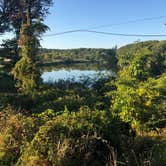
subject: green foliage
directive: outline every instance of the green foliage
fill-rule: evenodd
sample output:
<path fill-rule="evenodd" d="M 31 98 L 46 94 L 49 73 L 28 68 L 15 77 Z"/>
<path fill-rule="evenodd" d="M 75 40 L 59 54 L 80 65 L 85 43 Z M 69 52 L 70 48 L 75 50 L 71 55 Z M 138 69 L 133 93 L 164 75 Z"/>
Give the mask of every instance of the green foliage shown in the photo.
<path fill-rule="evenodd" d="M 166 160 L 165 146 L 166 146 L 165 142 L 160 142 L 162 141 L 158 140 L 151 136 L 139 136 L 137 137 L 136 137 L 130 146 L 130 148 L 124 154 L 127 165 L 132 166 L 134 165 L 132 164 L 139 165 L 149 165 L 156 166 L 160 165 L 163 166 L 166 164 Z"/>
<path fill-rule="evenodd" d="M 1 94 L 3 91 L 3 93 L 8 92 L 15 92 L 15 86 L 14 88 L 15 83 L 11 76 L 6 74 L 7 73 L 0 73 L 0 90 Z"/>
<path fill-rule="evenodd" d="M 113 69 L 111 70 L 116 70 L 117 68 L 117 61 L 116 52 L 116 48 L 108 49 L 99 49 L 82 48 L 78 49 L 70 49 L 66 50 L 54 49 L 41 49 L 40 53 L 41 53 L 39 58 L 42 65 L 56 64 L 61 63 L 67 64 L 74 63 L 98 62 L 99 62 L 106 65 L 107 67 Z"/>
<path fill-rule="evenodd" d="M 119 71 L 116 83 L 117 90 L 113 92 L 108 93 L 108 95 L 112 96 L 112 101 L 113 105 L 111 106 L 114 111 L 114 116 L 119 116 L 122 120 L 126 122 L 130 122 L 134 129 L 135 127 L 138 131 L 150 127 L 155 126 L 151 124 L 157 124 L 158 120 L 164 121 L 166 117 L 165 96 L 166 89 L 165 86 L 166 77 L 165 76 L 165 66 L 166 68 L 165 59 L 165 49 L 164 45 L 165 41 L 161 42 L 148 42 L 135 44 L 124 47 L 119 50 L 119 65 L 121 66 L 121 70 Z M 125 59 L 122 55 L 126 55 L 126 54 L 130 55 L 129 59 Z"/>
<path fill-rule="evenodd" d="M 36 88 L 38 83 L 39 77 L 39 73 L 36 66 L 37 61 L 37 57 L 36 56 L 40 45 L 39 40 L 40 35 L 45 32 L 48 28 L 47 26 L 43 24 L 43 19 L 48 13 L 48 7 L 52 4 L 52 0 L 48 0 L 32 1 L 33 0 L 25 1 L 11 1 L 1 2 L 1 6 L 5 6 L 7 7 L 12 6 L 13 10 L 9 10 L 8 7 L 5 11 L 5 14 L 10 18 L 10 22 L 7 24 L 13 28 L 14 28 L 16 36 L 15 38 L 14 45 L 15 47 L 11 49 L 17 54 L 18 48 L 19 45 L 21 53 L 21 57 L 19 61 L 17 62 L 12 71 L 15 80 L 17 80 L 17 85 L 18 91 L 24 94 L 29 95 L 33 95 L 33 92 Z"/>
<path fill-rule="evenodd" d="M 23 94 L 21 95 L 12 93 L 0 94 L 0 125 L 0 159 L 1 165 L 23 165 L 28 166 L 35 165 L 70 165 L 112 165 L 116 163 L 126 165 L 144 165 L 148 164 L 154 166 L 159 165 L 164 166 L 166 163 L 165 141 L 166 143 L 166 102 L 166 84 L 165 41 L 161 42 L 148 42 L 131 45 L 118 49 L 118 58 L 119 70 L 116 76 L 111 78 L 101 78 L 89 87 L 89 78 L 82 83 L 76 83 L 69 81 L 60 81 L 56 83 L 43 84 L 35 91 L 30 91 L 26 89 L 34 89 L 30 85 L 35 84 L 36 75 L 33 62 L 37 59 L 32 55 L 36 54 L 36 49 L 28 50 L 35 41 L 30 42 L 26 35 L 23 35 L 24 43 L 22 49 L 22 56 L 20 60 L 16 65 L 16 75 L 25 86 L 24 92 L 33 93 L 33 97 Z M 15 109 L 8 107 L 5 109 L 1 109 L 10 103 Z M 75 50 L 75 54 L 79 54 L 79 50 Z M 129 59 L 124 58 L 127 54 Z"/>
<path fill-rule="evenodd" d="M 37 86 L 38 73 L 36 69 L 36 65 L 35 56 L 36 55 L 39 44 L 37 39 L 34 35 L 33 37 L 33 32 L 30 25 L 26 24 L 23 24 L 21 29 L 19 43 L 21 47 L 21 58 L 15 65 L 12 71 L 12 73 L 15 79 L 18 80 L 16 87 L 17 87 L 19 92 L 26 94 L 32 94 L 35 89 Z"/>
<path fill-rule="evenodd" d="M 95 162 L 99 163 L 104 161 L 104 156 L 109 154 L 109 150 L 107 142 L 103 142 L 101 138 L 107 138 L 112 137 L 116 133 L 112 133 L 110 129 L 111 127 L 111 117 L 104 111 L 92 111 L 87 108 L 81 108 L 80 112 L 74 113 L 70 113 L 66 111 L 62 114 L 57 116 L 51 120 L 47 121 L 43 126 L 41 126 L 39 130 L 34 137 L 29 146 L 24 152 L 22 157 L 21 157 L 20 161 L 23 165 L 29 160 L 36 158 L 39 162 L 44 161 L 50 165 L 59 164 L 65 165 L 65 163 L 68 165 L 76 165 L 79 161 L 83 161 L 83 163 L 90 163 Z M 99 147 L 97 146 L 103 146 L 103 153 L 107 153 L 101 158 L 95 158 L 95 152 Z M 52 111 L 48 110 L 47 115 L 52 115 Z M 98 152 L 102 155 L 102 151 Z M 98 136 L 95 139 L 95 135 Z M 100 143 L 102 145 L 96 145 Z M 39 115 L 42 116 L 43 114 Z M 90 150 L 88 149 L 93 148 Z"/>
<path fill-rule="evenodd" d="M 32 94 L 32 93 L 37 86 L 36 82 L 37 76 L 36 70 L 34 65 L 29 58 L 30 57 L 23 56 L 16 64 L 12 71 L 12 73 L 15 79 L 19 80 L 18 81 L 16 85 L 16 88 L 17 86 L 19 92 L 26 94 Z"/>
<path fill-rule="evenodd" d="M 117 48 L 116 47 L 111 49 L 106 50 L 106 54 L 105 52 L 103 55 L 104 60 L 105 58 L 106 64 L 108 67 L 109 68 L 114 71 L 117 71 L 118 66 L 117 65 L 118 61 L 117 54 Z"/>
<path fill-rule="evenodd" d="M 38 156 L 39 152 L 30 150 L 32 152 L 29 156 L 29 152 L 23 156 L 17 165 L 21 165 L 20 164 L 28 166 L 33 165 L 44 163 L 46 165 L 58 165 L 75 166 L 79 164 L 80 165 L 105 165 L 108 161 L 109 163 L 109 155 L 108 155 L 110 151 L 108 143 L 100 138 L 90 137 L 82 137 L 78 139 L 72 139 L 66 138 L 56 143 L 50 143 L 48 149 L 47 155 L 48 155 L 47 159 L 43 159 L 43 158 Z M 35 155 L 30 155 L 33 153 Z M 29 160 L 31 162 L 26 162 Z"/>
<path fill-rule="evenodd" d="M 143 129 L 141 125 L 140 127 L 139 124 L 143 125 L 145 127 L 146 124 L 149 124 L 157 122 L 159 118 L 160 120 L 165 119 L 166 115 L 165 104 L 165 74 L 160 77 L 161 78 L 155 79 L 150 78 L 146 83 L 142 83 L 136 84 L 132 86 L 129 84 L 130 85 L 122 84 L 118 85 L 118 88 L 116 93 L 115 91 L 112 109 L 114 110 L 115 114 L 120 116 L 125 122 L 131 122 L 134 128 Z"/>
<path fill-rule="evenodd" d="M 140 59 L 145 58 L 145 60 L 143 68 L 148 71 L 150 71 L 150 73 L 153 77 L 154 76 L 158 75 L 164 72 L 166 68 L 166 58 L 165 53 L 166 55 L 166 49 L 165 45 L 166 41 L 145 41 L 147 42 L 142 42 L 134 44 L 132 44 L 122 47 L 117 50 L 118 58 L 118 64 L 121 69 L 130 66 L 131 61 L 132 62 L 134 62 L 134 59 Z"/>
<path fill-rule="evenodd" d="M 1 117 L 0 126 L 2 126 L 1 130 L 0 131 L 0 164 L 3 165 L 10 165 L 16 162 L 19 157 L 22 143 L 23 135 L 21 124 L 17 116 L 15 116 L 11 110 L 11 108 L 7 108 L 1 112 Z"/>

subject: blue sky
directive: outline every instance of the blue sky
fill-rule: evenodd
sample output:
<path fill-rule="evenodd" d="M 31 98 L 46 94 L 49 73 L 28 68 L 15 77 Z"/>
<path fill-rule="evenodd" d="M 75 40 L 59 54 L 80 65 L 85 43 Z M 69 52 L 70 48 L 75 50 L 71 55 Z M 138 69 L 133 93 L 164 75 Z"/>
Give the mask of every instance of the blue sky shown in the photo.
<path fill-rule="evenodd" d="M 162 16 L 166 16 L 166 0 L 54 0 L 54 5 L 50 9 L 50 13 L 44 22 L 50 27 L 50 31 L 47 32 L 47 34 L 53 34 L 59 32 L 76 29 L 89 29 L 97 26 L 111 24 L 117 24 L 123 22 L 139 19 L 155 17 Z M 126 44 L 131 43 L 138 40 L 160 40 L 165 39 L 164 37 L 160 38 L 153 38 L 145 37 L 147 38 L 135 37 L 109 36 L 98 34 L 85 33 L 80 33 L 64 34 L 66 35 L 47 37 L 43 37 L 43 40 L 41 42 L 42 46 L 48 48 L 78 48 L 82 47 L 105 48 L 110 48 L 116 45 L 119 47 Z M 101 31 L 117 33 L 125 33 L 148 34 L 166 34 L 166 26 L 164 25 L 166 22 L 166 17 L 149 21 L 144 21 L 135 23 L 119 25 L 110 27 L 103 27 L 95 30 Z"/>

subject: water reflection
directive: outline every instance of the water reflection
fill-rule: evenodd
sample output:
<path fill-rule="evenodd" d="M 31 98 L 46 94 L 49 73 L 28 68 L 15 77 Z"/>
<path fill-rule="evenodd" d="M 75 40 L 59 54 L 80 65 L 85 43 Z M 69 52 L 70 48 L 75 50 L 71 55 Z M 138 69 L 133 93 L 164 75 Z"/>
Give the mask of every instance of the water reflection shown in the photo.
<path fill-rule="evenodd" d="M 76 82 L 80 82 L 88 78 L 95 80 L 97 80 L 102 77 L 108 77 L 109 75 L 113 75 L 112 71 L 108 70 L 102 65 L 101 65 L 98 63 L 85 63 L 81 64 L 65 65 L 63 65 L 49 66 L 41 68 L 42 76 L 41 76 L 44 82 L 57 82 L 60 80 L 65 80 L 63 81 L 70 80 Z"/>
<path fill-rule="evenodd" d="M 41 73 L 53 71 L 56 71 L 64 69 L 67 70 L 77 70 L 75 69 L 82 70 L 93 70 L 97 71 L 106 70 L 106 67 L 100 63 L 76 63 L 74 64 L 61 64 L 44 66 L 40 68 Z"/>
<path fill-rule="evenodd" d="M 108 77 L 109 74 L 110 76 L 110 72 L 109 72 L 105 70 L 101 71 L 91 70 L 73 70 L 59 69 L 61 70 L 56 70 L 49 72 L 45 72 L 42 74 L 42 78 L 44 82 L 56 82 L 60 80 L 73 80 L 75 82 L 80 82 L 84 79 L 88 77 L 88 78 L 92 79 L 96 79 L 97 80 L 99 78 L 104 77 Z"/>

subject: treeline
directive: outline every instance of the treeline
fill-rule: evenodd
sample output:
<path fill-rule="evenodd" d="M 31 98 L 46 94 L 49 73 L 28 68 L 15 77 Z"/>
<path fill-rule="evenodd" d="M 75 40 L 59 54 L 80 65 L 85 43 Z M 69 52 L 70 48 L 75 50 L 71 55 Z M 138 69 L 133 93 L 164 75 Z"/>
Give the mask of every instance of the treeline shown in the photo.
<path fill-rule="evenodd" d="M 101 62 L 105 61 L 106 57 L 111 56 L 110 54 L 113 49 L 101 49 L 85 48 L 81 48 L 79 49 L 46 49 L 42 49 L 41 48 L 39 57 L 40 59 L 43 64 L 47 63 L 62 62 L 66 63 L 79 62 Z"/>
<path fill-rule="evenodd" d="M 118 48 L 114 47 L 116 48 L 104 49 L 87 48 L 73 49 L 47 49 L 43 48 L 39 50 L 38 54 L 36 56 L 37 61 L 40 66 L 43 65 L 48 66 L 46 65 L 52 66 L 60 63 L 63 64 L 83 63 L 89 62 L 90 63 L 98 63 L 103 64 L 112 65 L 112 68 L 114 68 L 116 64 L 117 60 L 116 59 L 116 49 Z M 13 48 L 14 47 L 10 48 L 3 46 L 0 50 L 1 59 L 0 60 L 0 64 L 3 65 L 4 68 L 9 68 L 13 65 L 14 65 L 18 58 L 18 57 L 14 50 L 13 52 Z"/>

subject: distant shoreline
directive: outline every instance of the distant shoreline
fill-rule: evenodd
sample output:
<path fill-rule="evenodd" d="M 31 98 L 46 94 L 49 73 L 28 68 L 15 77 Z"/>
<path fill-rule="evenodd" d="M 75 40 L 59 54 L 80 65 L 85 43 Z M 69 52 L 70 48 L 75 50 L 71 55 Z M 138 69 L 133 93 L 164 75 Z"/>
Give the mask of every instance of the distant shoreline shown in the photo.
<path fill-rule="evenodd" d="M 92 60 L 72 60 L 66 61 L 68 60 L 64 61 L 60 61 L 62 60 L 53 62 L 40 63 L 39 66 L 45 66 L 60 65 L 62 64 L 69 65 L 82 63 L 86 63 L 84 64 L 89 63 L 99 63 L 103 61 L 99 60 L 98 61 L 96 60 L 90 61 Z"/>

